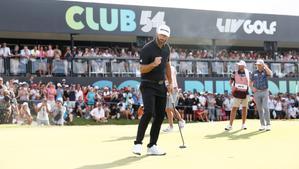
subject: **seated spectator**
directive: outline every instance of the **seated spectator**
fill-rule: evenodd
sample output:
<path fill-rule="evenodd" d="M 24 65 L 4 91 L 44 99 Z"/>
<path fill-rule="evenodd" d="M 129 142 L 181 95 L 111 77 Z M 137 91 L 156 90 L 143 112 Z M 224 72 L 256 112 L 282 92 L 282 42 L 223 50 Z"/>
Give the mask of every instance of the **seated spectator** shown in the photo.
<path fill-rule="evenodd" d="M 53 113 L 53 123 L 56 125 L 63 125 L 65 121 L 64 117 L 66 113 L 66 108 L 67 107 L 63 106 L 63 101 L 62 99 L 58 99 L 56 102 L 55 108 L 54 106 L 52 113 Z"/>
<path fill-rule="evenodd" d="M 18 123 L 21 124 L 26 124 L 31 125 L 32 121 L 32 118 L 29 107 L 27 102 L 24 102 L 21 106 L 19 113 Z"/>
<path fill-rule="evenodd" d="M 84 101 L 83 102 L 83 98 L 81 95 L 78 100 L 77 102 L 76 100 L 74 111 L 74 115 L 76 115 L 78 117 L 84 117 L 85 114 L 87 114 L 86 109 L 87 106 L 86 105 Z"/>
<path fill-rule="evenodd" d="M 120 117 L 120 112 L 116 105 L 117 104 L 111 104 L 109 116 L 109 118 L 114 119 L 119 119 Z"/>
<path fill-rule="evenodd" d="M 96 106 L 90 113 L 91 117 L 97 122 L 108 122 L 106 117 L 105 116 L 105 112 L 101 103 L 97 102 Z"/>

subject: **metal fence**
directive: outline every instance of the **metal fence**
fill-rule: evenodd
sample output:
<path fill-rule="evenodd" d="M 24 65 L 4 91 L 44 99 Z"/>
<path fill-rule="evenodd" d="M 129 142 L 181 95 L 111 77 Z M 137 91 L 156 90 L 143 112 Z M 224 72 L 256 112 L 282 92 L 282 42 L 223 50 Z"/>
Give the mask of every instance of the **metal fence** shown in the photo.
<path fill-rule="evenodd" d="M 85 76 L 122 77 L 140 77 L 139 64 L 139 59 L 135 58 L 113 58 L 95 57 L 73 58 L 71 61 L 58 59 L 49 60 L 44 58 L 37 58 L 33 59 L 10 57 L 12 58 L 0 58 L 0 74 L 20 76 L 28 74 L 46 75 L 51 74 L 54 76 Z M 188 60 L 173 60 L 172 63 L 177 68 L 178 76 L 187 77 L 228 77 L 236 68 L 236 64 L 237 60 L 219 61 L 221 60 L 208 60 L 190 59 Z M 273 72 L 275 77 L 299 77 L 299 62 L 264 61 L 269 65 Z M 253 60 L 247 62 L 247 68 L 252 72 L 255 68 L 255 61 Z"/>

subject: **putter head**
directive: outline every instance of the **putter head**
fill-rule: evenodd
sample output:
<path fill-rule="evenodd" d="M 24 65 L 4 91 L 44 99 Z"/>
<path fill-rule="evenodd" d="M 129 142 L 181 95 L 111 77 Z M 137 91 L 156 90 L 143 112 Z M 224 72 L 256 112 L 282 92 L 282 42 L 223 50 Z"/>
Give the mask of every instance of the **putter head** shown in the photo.
<path fill-rule="evenodd" d="M 182 146 L 179 146 L 179 148 L 183 149 L 184 148 L 188 148 L 184 145 L 180 145 Z"/>

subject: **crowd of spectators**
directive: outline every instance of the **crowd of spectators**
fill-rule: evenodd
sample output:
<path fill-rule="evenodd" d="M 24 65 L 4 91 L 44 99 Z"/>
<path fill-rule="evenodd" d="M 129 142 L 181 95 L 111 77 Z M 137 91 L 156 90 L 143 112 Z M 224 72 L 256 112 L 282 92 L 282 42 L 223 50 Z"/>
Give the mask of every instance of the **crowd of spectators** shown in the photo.
<path fill-rule="evenodd" d="M 123 48 L 119 47 L 110 48 L 104 47 L 74 47 L 72 51 L 70 47 L 63 47 L 63 49 L 57 45 L 41 45 L 29 46 L 25 45 L 21 48 L 19 45 L 9 46 L 9 48 L 5 42 L 0 45 L 0 57 L 6 57 L 13 56 L 29 58 L 47 58 L 66 59 L 70 59 L 74 57 L 118 57 L 137 58 L 139 57 L 138 48 L 134 47 Z M 217 50 L 214 56 L 212 49 L 189 49 L 176 47 L 172 49 L 171 54 L 171 58 L 178 59 L 206 59 L 229 60 L 251 60 L 262 59 L 267 60 L 290 61 L 299 61 L 299 54 L 295 50 L 279 52 L 275 52 L 273 57 L 271 53 L 262 51 L 249 51 L 222 49 Z"/>
<path fill-rule="evenodd" d="M 60 83 L 55 84 L 51 82 L 47 83 L 39 82 L 36 84 L 32 78 L 27 82 L 20 82 L 14 79 L 4 82 L 0 77 L 0 123 L 28 124 L 49 125 L 57 125 L 72 124 L 73 118 L 91 119 L 100 123 L 104 123 L 111 119 L 125 119 L 129 120 L 136 119 L 140 119 L 143 113 L 143 107 L 142 98 L 139 91 L 129 86 L 121 89 L 105 87 L 101 88 L 97 86 L 82 86 L 79 84 L 68 84 L 64 78 Z M 206 92 L 188 91 L 180 91 L 178 104 L 177 108 L 184 119 L 188 122 L 200 120 L 201 121 L 216 121 L 227 120 L 232 107 L 232 97 L 229 93 L 219 94 Z M 284 119 L 299 118 L 299 93 L 297 94 L 284 94 L 270 95 L 269 104 L 272 118 L 277 119 Z M 249 104 L 248 118 L 258 118 L 253 98 L 251 97 Z"/>

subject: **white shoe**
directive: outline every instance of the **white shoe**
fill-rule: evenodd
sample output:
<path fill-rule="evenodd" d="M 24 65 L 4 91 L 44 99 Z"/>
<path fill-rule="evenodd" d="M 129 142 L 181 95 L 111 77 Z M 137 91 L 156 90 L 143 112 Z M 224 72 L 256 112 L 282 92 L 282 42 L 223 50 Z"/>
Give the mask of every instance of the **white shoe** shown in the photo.
<path fill-rule="evenodd" d="M 247 128 L 245 124 L 242 124 L 242 128 L 240 129 L 244 130 L 247 130 Z"/>
<path fill-rule="evenodd" d="M 259 130 L 259 131 L 263 131 L 266 130 L 266 126 L 261 126 Z"/>
<path fill-rule="evenodd" d="M 167 128 L 162 131 L 164 132 L 172 132 L 173 131 L 173 127 L 168 126 Z"/>
<path fill-rule="evenodd" d="M 184 128 L 186 122 L 184 121 L 186 120 L 180 120 L 178 123 L 180 128 Z"/>
<path fill-rule="evenodd" d="M 232 126 L 229 124 L 226 128 L 225 126 L 225 130 L 228 131 L 232 130 Z"/>
<path fill-rule="evenodd" d="M 271 125 L 267 125 L 266 127 L 265 125 L 265 130 L 267 131 L 271 131 Z"/>
<path fill-rule="evenodd" d="M 142 147 L 142 145 L 140 144 L 136 144 L 133 146 L 133 150 L 132 151 L 134 154 L 141 155 Z"/>
<path fill-rule="evenodd" d="M 167 154 L 162 150 L 161 150 L 155 145 L 151 146 L 153 147 L 148 148 L 147 153 L 147 155 L 153 155 L 162 156 Z"/>

